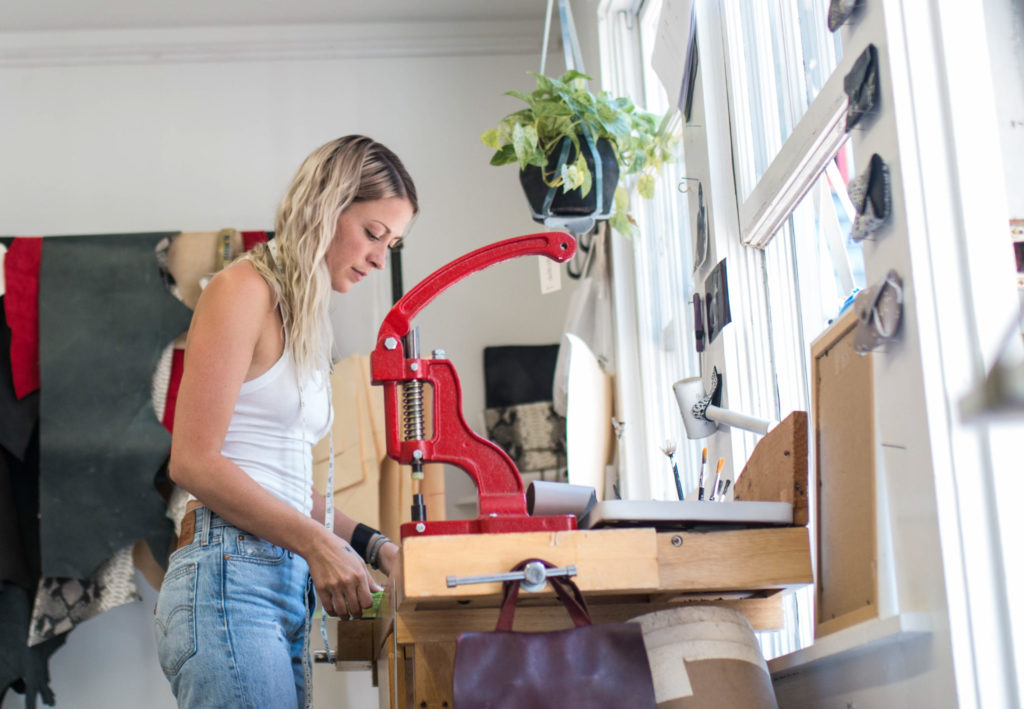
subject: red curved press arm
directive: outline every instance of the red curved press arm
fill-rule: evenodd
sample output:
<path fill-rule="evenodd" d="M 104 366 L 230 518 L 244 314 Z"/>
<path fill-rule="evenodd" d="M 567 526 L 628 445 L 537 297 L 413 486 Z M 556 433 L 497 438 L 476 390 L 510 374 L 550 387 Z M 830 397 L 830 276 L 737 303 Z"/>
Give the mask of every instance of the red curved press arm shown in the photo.
<path fill-rule="evenodd" d="M 410 331 L 411 321 L 422 309 L 447 288 L 470 275 L 500 262 L 527 255 L 544 255 L 559 263 L 567 261 L 576 253 L 576 240 L 566 232 L 542 232 L 512 238 L 490 244 L 470 252 L 439 268 L 415 286 L 393 306 L 385 318 L 379 331 L 377 342 L 379 348 L 388 336 L 403 337 Z"/>
<path fill-rule="evenodd" d="M 559 263 L 567 261 L 576 253 L 576 240 L 565 232 L 544 232 L 512 238 L 479 248 L 441 267 L 414 287 L 392 307 L 382 323 L 371 359 L 372 382 L 384 386 L 385 422 L 388 455 L 401 463 L 411 463 L 417 450 L 423 462 L 447 462 L 464 470 L 475 480 L 479 495 L 479 515 L 526 515 L 526 510 L 522 479 L 511 458 L 499 447 L 474 433 L 466 423 L 461 408 L 461 387 L 450 360 L 406 359 L 403 338 L 410 332 L 412 319 L 440 293 L 469 275 L 500 262 L 526 255 L 544 255 Z M 428 440 L 402 440 L 400 433 L 402 419 L 401 384 L 415 379 L 428 383 L 433 387 L 433 437 Z"/>

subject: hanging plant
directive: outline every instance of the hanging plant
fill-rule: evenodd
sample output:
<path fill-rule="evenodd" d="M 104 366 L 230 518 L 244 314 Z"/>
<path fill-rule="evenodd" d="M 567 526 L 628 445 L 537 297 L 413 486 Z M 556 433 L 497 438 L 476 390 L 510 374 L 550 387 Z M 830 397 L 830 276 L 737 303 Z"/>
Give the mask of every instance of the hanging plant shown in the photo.
<path fill-rule="evenodd" d="M 641 197 L 650 198 L 654 195 L 656 179 L 663 165 L 676 159 L 678 136 L 666 130 L 671 113 L 662 118 L 637 109 L 629 98 L 611 96 L 606 92 L 594 94 L 587 90 L 586 83 L 592 77 L 571 69 L 556 80 L 536 73 L 537 89 L 530 93 L 514 90 L 505 93 L 525 101 L 528 107 L 504 116 L 497 126 L 483 133 L 481 142 L 496 151 L 490 161 L 492 165 L 519 164 L 524 187 L 529 171 L 537 172 L 546 188 L 555 188 L 559 195 L 581 202 L 590 196 L 595 184 L 594 166 L 602 151 L 615 159 L 604 162 L 618 168 L 610 175 L 602 175 L 602 182 L 611 182 L 607 194 L 613 194 L 613 199 L 601 199 L 606 209 L 594 218 L 609 218 L 613 228 L 628 237 L 638 234 L 636 222 L 630 213 L 630 191 L 633 186 Z M 534 209 L 534 218 L 541 222 L 545 215 Z"/>

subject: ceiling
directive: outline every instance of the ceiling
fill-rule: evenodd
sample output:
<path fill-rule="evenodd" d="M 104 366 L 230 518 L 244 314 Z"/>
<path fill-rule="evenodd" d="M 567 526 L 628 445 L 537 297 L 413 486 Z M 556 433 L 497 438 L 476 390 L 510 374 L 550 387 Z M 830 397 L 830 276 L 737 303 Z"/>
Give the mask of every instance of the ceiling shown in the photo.
<path fill-rule="evenodd" d="M 238 26 L 243 25 L 305 25 L 329 23 L 533 20 L 542 24 L 547 0 L 175 0 L 168 2 L 147 0 L 0 0 L 0 32 Z"/>

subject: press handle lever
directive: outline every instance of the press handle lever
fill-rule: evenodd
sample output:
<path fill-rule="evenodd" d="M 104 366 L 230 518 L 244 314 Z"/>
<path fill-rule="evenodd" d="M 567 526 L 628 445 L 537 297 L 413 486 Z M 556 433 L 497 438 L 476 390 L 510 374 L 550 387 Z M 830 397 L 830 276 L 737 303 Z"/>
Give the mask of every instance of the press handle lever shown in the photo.
<path fill-rule="evenodd" d="M 410 322 L 423 308 L 442 292 L 469 275 L 506 260 L 527 255 L 543 255 L 559 263 L 566 262 L 576 253 L 577 241 L 569 234 L 557 230 L 520 236 L 486 245 L 466 254 L 436 270 L 407 292 L 391 309 L 385 317 L 378 334 L 378 348 L 390 336 L 404 337 L 410 330 Z"/>
<path fill-rule="evenodd" d="M 487 583 L 511 581 L 522 581 L 521 589 L 531 592 L 540 591 L 545 585 L 548 577 L 571 577 L 577 575 L 577 568 L 575 564 L 562 568 L 549 568 L 539 561 L 534 561 L 526 565 L 522 571 L 462 577 L 446 576 L 446 583 L 449 588 L 466 584 Z"/>

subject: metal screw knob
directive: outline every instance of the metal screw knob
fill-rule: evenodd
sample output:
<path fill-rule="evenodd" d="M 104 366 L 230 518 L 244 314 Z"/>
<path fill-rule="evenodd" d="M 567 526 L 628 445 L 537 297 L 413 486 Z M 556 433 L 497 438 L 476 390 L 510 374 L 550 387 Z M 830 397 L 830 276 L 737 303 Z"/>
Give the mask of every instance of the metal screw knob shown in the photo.
<path fill-rule="evenodd" d="M 389 350 L 393 350 L 397 348 L 398 343 L 397 339 L 389 336 L 385 339 L 384 343 L 384 347 Z"/>
<path fill-rule="evenodd" d="M 541 590 L 546 584 L 546 568 L 544 564 L 538 561 L 534 561 L 527 564 L 524 568 L 524 580 L 522 584 L 523 591 L 535 592 Z"/>
<path fill-rule="evenodd" d="M 431 352 L 434 359 L 442 359 L 446 358 L 446 353 L 444 349 L 435 349 Z"/>

